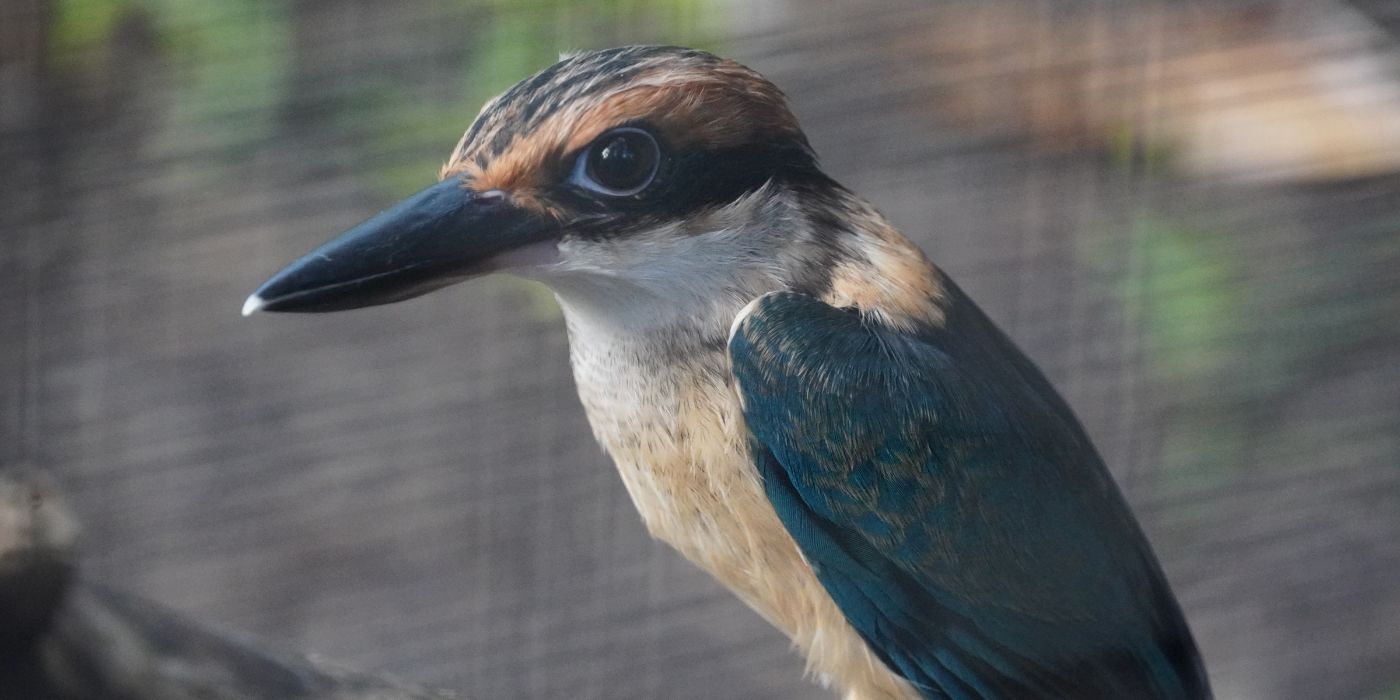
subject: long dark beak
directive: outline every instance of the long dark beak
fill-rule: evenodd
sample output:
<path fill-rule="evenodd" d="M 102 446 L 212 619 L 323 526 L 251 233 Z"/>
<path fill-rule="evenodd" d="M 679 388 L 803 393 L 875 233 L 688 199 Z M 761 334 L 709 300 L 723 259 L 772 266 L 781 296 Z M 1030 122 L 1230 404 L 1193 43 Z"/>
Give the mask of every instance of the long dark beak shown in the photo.
<path fill-rule="evenodd" d="M 497 191 L 478 193 L 466 188 L 460 178 L 449 178 L 412 196 L 350 230 L 294 262 L 268 280 L 249 297 L 242 311 L 245 316 L 258 311 L 325 312 L 385 304 L 408 299 L 495 269 L 500 258 L 531 244 L 544 243 L 558 236 L 558 225 L 544 216 L 514 206 L 506 195 Z"/>

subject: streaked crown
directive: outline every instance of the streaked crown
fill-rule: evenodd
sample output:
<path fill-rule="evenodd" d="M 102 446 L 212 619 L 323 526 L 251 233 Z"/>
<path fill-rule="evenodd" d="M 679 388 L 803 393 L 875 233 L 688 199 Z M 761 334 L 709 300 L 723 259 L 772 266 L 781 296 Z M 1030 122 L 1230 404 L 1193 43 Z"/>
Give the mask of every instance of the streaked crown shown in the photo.
<path fill-rule="evenodd" d="M 687 208 L 704 200 L 730 201 L 781 171 L 815 171 L 815 158 L 782 93 L 759 74 L 737 63 L 696 49 L 662 46 L 632 46 L 573 55 L 519 83 L 486 104 L 458 144 L 441 176 L 464 176 L 474 191 L 501 190 L 525 205 L 559 215 L 579 204 L 578 193 L 562 186 L 586 149 L 618 129 L 637 128 L 658 143 L 657 187 L 628 195 L 667 204 L 663 209 Z"/>

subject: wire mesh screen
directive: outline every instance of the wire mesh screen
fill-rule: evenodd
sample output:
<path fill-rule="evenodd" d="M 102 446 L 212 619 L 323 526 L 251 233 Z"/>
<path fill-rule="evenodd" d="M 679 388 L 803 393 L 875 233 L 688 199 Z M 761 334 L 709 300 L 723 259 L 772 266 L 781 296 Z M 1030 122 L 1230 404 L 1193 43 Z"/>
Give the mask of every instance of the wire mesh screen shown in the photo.
<path fill-rule="evenodd" d="M 785 89 L 830 174 L 875 202 L 1008 331 L 1067 396 L 1133 503 L 1187 612 L 1221 698 L 1393 698 L 1400 692 L 1400 168 L 1400 3 L 979 3 L 672 0 L 335 2 L 6 0 L 0 8 L 0 462 L 46 468 L 70 495 L 84 524 L 84 574 L 279 643 L 479 698 L 820 698 L 784 638 L 688 563 L 648 537 L 576 404 L 560 313 L 542 287 L 488 277 L 403 305 L 322 316 L 239 318 L 241 300 L 273 270 L 339 231 L 427 183 L 483 100 L 568 50 L 628 43 L 689 43 L 735 57 Z"/>

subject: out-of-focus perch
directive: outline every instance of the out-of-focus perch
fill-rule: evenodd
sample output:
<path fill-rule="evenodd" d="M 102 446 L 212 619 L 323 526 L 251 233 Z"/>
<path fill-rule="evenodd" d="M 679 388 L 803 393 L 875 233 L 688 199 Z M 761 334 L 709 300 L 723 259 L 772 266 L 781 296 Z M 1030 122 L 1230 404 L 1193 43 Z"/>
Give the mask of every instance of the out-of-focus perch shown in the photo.
<path fill-rule="evenodd" d="M 77 528 L 51 487 L 40 480 L 0 471 L 0 697 L 33 700 L 216 700 L 231 699 L 446 700 L 454 695 L 421 689 L 293 654 L 267 651 L 251 640 L 194 623 L 162 607 L 88 583 L 76 575 L 73 546 Z"/>

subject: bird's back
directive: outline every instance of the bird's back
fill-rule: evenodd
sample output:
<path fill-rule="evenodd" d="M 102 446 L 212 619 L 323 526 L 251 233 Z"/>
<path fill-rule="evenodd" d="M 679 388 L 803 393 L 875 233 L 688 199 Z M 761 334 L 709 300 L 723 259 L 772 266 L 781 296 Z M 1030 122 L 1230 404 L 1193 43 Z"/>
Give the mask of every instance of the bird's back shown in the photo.
<path fill-rule="evenodd" d="M 938 276 L 937 322 L 899 324 L 884 315 L 839 308 L 802 294 L 778 293 L 759 300 L 738 327 L 730 347 L 758 469 L 776 511 L 845 615 L 883 661 L 932 698 L 1205 698 L 1210 694 L 1192 637 L 1150 547 L 1094 448 L 1067 405 L 1032 364 L 950 280 Z"/>

